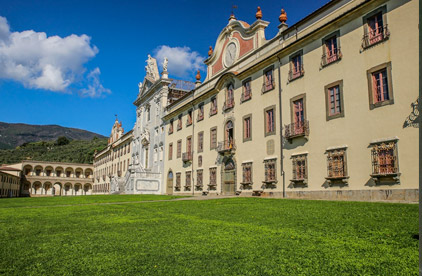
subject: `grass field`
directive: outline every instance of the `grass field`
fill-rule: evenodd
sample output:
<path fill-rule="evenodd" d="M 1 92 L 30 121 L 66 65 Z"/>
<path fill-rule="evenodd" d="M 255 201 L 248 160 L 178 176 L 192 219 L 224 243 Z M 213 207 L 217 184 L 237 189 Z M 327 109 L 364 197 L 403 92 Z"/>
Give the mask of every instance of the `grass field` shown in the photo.
<path fill-rule="evenodd" d="M 345 202 L 243 198 L 236 198 L 200 201 L 180 201 L 154 202 L 153 199 L 168 199 L 164 196 L 95 196 L 89 197 L 21 199 L 0 200 L 0 274 L 11 275 L 418 275 L 418 240 L 414 237 L 418 232 L 418 205 L 356 202 Z M 151 200 L 151 202 L 118 204 L 88 204 L 92 202 L 123 202 Z M 38 208 L 22 208 L 22 207 L 43 206 Z"/>

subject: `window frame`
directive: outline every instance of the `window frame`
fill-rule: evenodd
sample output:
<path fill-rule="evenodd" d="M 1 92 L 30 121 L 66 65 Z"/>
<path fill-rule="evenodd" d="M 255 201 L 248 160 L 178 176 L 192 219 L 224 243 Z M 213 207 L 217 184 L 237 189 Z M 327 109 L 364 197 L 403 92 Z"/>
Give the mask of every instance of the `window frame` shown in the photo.
<path fill-rule="evenodd" d="M 327 153 L 327 174 L 326 178 L 327 182 L 331 183 L 333 181 L 342 181 L 343 183 L 347 183 L 347 179 L 349 178 L 347 164 L 348 166 L 347 157 L 347 148 L 348 147 L 344 146 L 343 147 L 339 147 L 327 149 L 325 153 L 326 155 Z M 332 168 L 336 168 L 339 166 L 333 166 L 336 164 L 336 160 L 332 158 L 338 156 L 342 156 L 342 167 L 343 175 L 332 175 L 333 171 L 336 171 Z"/>
<path fill-rule="evenodd" d="M 179 115 L 178 115 L 177 130 L 178 131 L 182 129 L 182 124 L 183 126 L 182 122 L 182 119 L 183 115 L 181 114 Z"/>
<path fill-rule="evenodd" d="M 173 142 L 169 143 L 169 147 L 168 160 L 172 160 L 173 158 L 173 143 L 171 143 Z"/>
<path fill-rule="evenodd" d="M 264 137 L 266 137 L 272 135 L 276 135 L 276 105 L 272 105 L 264 109 Z M 273 110 L 273 130 L 271 131 L 268 130 L 267 113 L 267 112 L 271 110 Z"/>
<path fill-rule="evenodd" d="M 248 78 L 242 81 L 242 93 L 240 101 L 242 103 L 248 101 L 252 99 L 252 79 L 250 78 Z M 246 98 L 245 95 L 246 95 L 245 93 L 247 89 L 246 88 L 246 84 L 249 84 L 249 97 Z"/>
<path fill-rule="evenodd" d="M 340 29 L 336 31 L 331 33 L 323 38 L 322 41 L 323 54 L 321 60 L 321 66 L 322 68 L 340 61 L 342 59 L 342 55 L 340 43 Z M 333 61 L 328 61 L 331 56 L 329 57 L 327 53 L 327 42 L 334 37 L 335 37 L 336 41 L 337 47 L 336 59 L 332 60 Z"/>
<path fill-rule="evenodd" d="M 400 172 L 399 164 L 398 145 L 398 140 L 397 138 L 391 139 L 380 141 L 370 143 L 371 151 L 371 162 L 372 166 L 371 171 L 371 177 L 377 180 L 383 177 L 393 177 L 395 181 L 399 180 Z M 375 158 L 374 152 L 381 150 L 389 150 L 392 146 L 394 161 L 393 172 L 381 173 L 379 171 L 375 171 L 375 167 L 380 163 L 379 159 L 377 160 L 373 159 Z M 379 153 L 377 152 L 377 156 L 379 157 Z"/>
<path fill-rule="evenodd" d="M 193 122 L 193 109 L 191 109 L 187 111 L 187 114 L 186 127 L 191 126 Z"/>
<path fill-rule="evenodd" d="M 242 164 L 242 182 L 239 184 L 242 184 L 244 186 L 252 186 L 253 184 L 253 162 L 245 162 L 243 163 Z M 245 172 L 248 167 L 250 170 L 250 181 L 246 181 L 248 180 L 245 178 Z"/>
<path fill-rule="evenodd" d="M 392 67 L 391 62 L 388 62 L 381 64 L 371 68 L 371 69 L 367 70 L 368 88 L 369 104 L 369 108 L 370 110 L 387 105 L 391 105 L 394 104 L 393 84 L 392 81 L 392 72 L 391 74 Z M 373 74 L 374 74 L 383 70 L 385 69 L 386 70 L 387 78 L 387 86 L 389 99 L 384 101 L 376 102 L 374 104 L 374 99 L 375 95 L 374 94 L 374 89 Z"/>
<path fill-rule="evenodd" d="M 210 150 L 216 149 L 217 148 L 218 140 L 217 142 L 218 138 L 217 126 L 210 128 Z M 213 146 L 213 139 L 212 135 L 213 135 L 212 133 L 215 129 L 215 142 Z"/>
<path fill-rule="evenodd" d="M 343 80 L 339 80 L 337 81 L 329 84 L 324 87 L 325 94 L 326 114 L 326 121 L 327 121 L 345 116 L 344 105 L 343 84 Z M 330 89 L 336 87 L 338 86 L 339 91 L 340 107 L 340 111 L 339 113 L 331 114 L 331 110 Z"/>
<path fill-rule="evenodd" d="M 303 153 L 299 154 L 293 154 L 291 155 L 292 163 L 292 177 L 291 181 L 294 182 L 301 182 L 305 184 L 307 184 L 308 178 L 308 153 Z M 303 161 L 304 163 L 304 177 L 302 178 L 298 178 L 298 161 Z"/>
<path fill-rule="evenodd" d="M 209 168 L 209 182 L 208 186 L 213 187 L 214 187 L 214 190 L 217 185 L 217 167 L 213 167 Z M 214 175 L 215 177 L 213 178 L 212 176 Z"/>
<path fill-rule="evenodd" d="M 204 118 L 204 103 L 200 103 L 198 106 L 198 109 L 197 122 L 202 121 Z"/>
<path fill-rule="evenodd" d="M 185 182 L 184 189 L 185 191 L 189 191 L 191 189 L 192 185 L 192 171 L 186 171 L 185 174 Z"/>
<path fill-rule="evenodd" d="M 198 146 L 197 151 L 198 153 L 202 153 L 204 149 L 204 131 L 200 131 L 199 133 L 198 131 Z"/>
<path fill-rule="evenodd" d="M 177 142 L 177 152 L 176 156 L 177 160 L 179 158 L 181 158 L 182 154 L 182 139 L 179 139 Z"/>
<path fill-rule="evenodd" d="M 209 115 L 210 117 L 217 114 L 218 112 L 218 101 L 217 96 L 213 96 L 215 97 L 211 97 L 210 102 L 210 111 Z"/>
<path fill-rule="evenodd" d="M 274 89 L 275 89 L 274 71 L 274 65 L 271 65 L 263 70 L 263 79 L 262 94 L 264 94 Z M 267 73 L 270 72 L 271 72 L 271 79 L 270 84 L 268 84 L 267 77 Z"/>
<path fill-rule="evenodd" d="M 303 49 L 300 50 L 289 56 L 289 64 L 290 68 L 288 76 L 288 81 L 291 82 L 295 80 L 299 79 L 303 77 L 305 72 L 304 70 Z M 300 59 L 300 71 L 301 72 L 297 71 L 294 72 L 293 68 L 294 70 L 293 64 L 295 64 L 294 60 L 295 58 L 299 57 Z M 297 73 L 298 72 L 300 73 L 296 76 L 293 76 L 294 73 Z"/>
<path fill-rule="evenodd" d="M 243 142 L 251 141 L 252 139 L 252 115 L 251 113 L 246 115 L 242 117 L 243 132 Z M 246 126 L 245 122 L 248 118 L 249 120 L 249 137 L 246 137 Z"/>
<path fill-rule="evenodd" d="M 387 20 L 387 9 L 386 5 L 384 5 L 370 12 L 364 16 L 362 17 L 362 21 L 364 29 L 364 33 L 362 41 L 362 49 L 365 50 L 372 47 L 373 46 L 383 42 L 389 39 L 390 34 L 389 32 Z M 370 28 L 368 23 L 369 19 L 378 15 L 380 13 L 381 13 L 382 23 L 382 35 L 381 39 L 372 43 L 370 41 L 369 34 Z"/>
<path fill-rule="evenodd" d="M 265 181 L 263 181 L 263 183 L 268 184 L 273 184 L 273 185 L 277 183 L 277 158 L 271 158 L 269 159 L 264 159 L 264 165 Z M 270 165 L 273 165 L 274 167 L 274 171 L 273 176 L 274 174 L 274 179 L 270 179 L 268 178 L 269 174 L 268 170 L 269 170 L 268 166 Z"/>

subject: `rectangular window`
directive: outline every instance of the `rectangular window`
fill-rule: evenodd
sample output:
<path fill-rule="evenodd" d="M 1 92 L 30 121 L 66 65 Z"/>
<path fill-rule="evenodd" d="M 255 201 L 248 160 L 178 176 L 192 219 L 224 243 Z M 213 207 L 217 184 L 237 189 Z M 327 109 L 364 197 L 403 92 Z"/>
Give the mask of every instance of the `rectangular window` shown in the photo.
<path fill-rule="evenodd" d="M 209 186 L 214 187 L 217 185 L 217 168 L 213 167 L 215 168 L 211 168 L 209 169 L 210 175 L 210 179 Z"/>
<path fill-rule="evenodd" d="M 266 108 L 264 112 L 265 120 L 265 136 L 272 135 L 276 133 L 275 128 L 275 106 L 271 106 L 271 107 Z"/>
<path fill-rule="evenodd" d="M 192 151 L 192 138 L 190 135 L 188 138 L 187 136 L 186 145 L 186 151 L 189 153 L 193 152 Z"/>
<path fill-rule="evenodd" d="M 307 176 L 307 154 L 303 154 L 299 155 L 295 155 L 291 157 L 292 159 L 293 177 L 292 181 L 306 181 L 308 177 Z"/>
<path fill-rule="evenodd" d="M 302 58 L 302 51 L 298 52 L 300 53 L 295 54 L 290 57 L 290 66 L 289 77 L 289 81 L 292 81 L 304 75 L 303 61 Z"/>
<path fill-rule="evenodd" d="M 364 35 L 362 45 L 364 49 L 374 45 L 387 39 L 388 39 L 390 34 L 386 22 L 386 6 L 383 6 L 367 15 L 363 18 L 364 30 Z"/>
<path fill-rule="evenodd" d="M 186 174 L 185 186 L 185 190 L 189 190 L 191 187 L 191 171 L 187 171 Z"/>
<path fill-rule="evenodd" d="M 150 113 L 150 106 L 147 106 L 146 110 L 147 114 L 147 119 L 149 122 L 151 118 Z"/>
<path fill-rule="evenodd" d="M 242 166 L 243 177 L 243 182 L 240 184 L 247 185 L 251 185 L 252 183 L 252 162 L 247 162 L 249 163 L 243 163 Z"/>
<path fill-rule="evenodd" d="M 302 94 L 295 97 L 290 100 L 291 108 L 291 124 L 285 126 L 285 137 L 288 139 L 292 139 L 296 137 L 304 136 L 308 136 L 309 132 L 309 125 L 306 119 L 306 115 L 305 100 L 306 94 Z"/>
<path fill-rule="evenodd" d="M 169 145 L 169 151 L 168 160 L 172 160 L 173 149 L 173 145 L 171 142 Z"/>
<path fill-rule="evenodd" d="M 327 150 L 327 167 L 328 175 L 327 179 L 342 179 L 347 177 L 346 155 L 346 149 L 342 148 L 344 149 Z"/>
<path fill-rule="evenodd" d="M 264 160 L 265 168 L 265 180 L 264 182 L 268 184 L 269 183 L 273 183 L 277 182 L 276 175 L 276 159 L 267 159 L 269 160 Z"/>
<path fill-rule="evenodd" d="M 250 78 L 246 80 L 242 83 L 242 91 L 241 102 L 247 101 L 247 100 L 251 99 L 252 95 L 251 86 L 251 80 Z"/>
<path fill-rule="evenodd" d="M 197 170 L 197 182 L 196 187 L 198 188 L 202 188 L 203 186 L 203 170 L 201 169 L 199 170 Z"/>
<path fill-rule="evenodd" d="M 243 117 L 243 142 L 249 141 L 253 139 L 252 138 L 251 133 L 252 135 L 251 129 L 251 125 L 252 115 L 250 114 Z"/>
<path fill-rule="evenodd" d="M 211 100 L 210 116 L 217 114 L 218 109 L 217 106 L 217 98 L 215 97 L 214 96 Z"/>
<path fill-rule="evenodd" d="M 269 67 L 271 68 L 265 70 L 264 72 L 264 76 L 263 91 L 262 89 L 263 93 L 264 93 L 268 91 L 273 89 L 274 87 L 273 70 L 273 66 Z"/>
<path fill-rule="evenodd" d="M 390 62 L 377 66 L 367 71 L 368 78 L 369 98 L 370 105 L 370 109 L 394 103 L 393 95 L 392 91 L 391 72 L 391 63 Z"/>
<path fill-rule="evenodd" d="M 181 173 L 176 173 L 176 182 L 175 187 L 179 189 L 180 189 L 181 185 Z"/>
<path fill-rule="evenodd" d="M 204 119 L 204 105 L 202 102 L 200 105 L 199 103 L 198 110 L 198 114 L 197 121 L 200 121 Z"/>
<path fill-rule="evenodd" d="M 181 130 L 182 128 L 182 114 L 178 116 L 177 130 Z"/>
<path fill-rule="evenodd" d="M 234 107 L 234 88 L 233 84 L 230 83 L 227 87 L 226 90 L 226 94 L 225 101 L 224 105 L 223 110 L 226 110 Z"/>
<path fill-rule="evenodd" d="M 192 124 L 192 118 L 193 114 L 192 116 L 193 111 L 191 110 L 189 110 L 187 114 L 187 120 L 186 125 L 189 126 Z"/>
<path fill-rule="evenodd" d="M 204 132 L 202 131 L 198 133 L 198 153 L 204 152 L 203 151 L 203 144 Z"/>
<path fill-rule="evenodd" d="M 213 127 L 215 128 L 211 128 L 210 133 L 210 148 L 211 150 L 216 148 L 217 146 L 217 127 Z"/>
<path fill-rule="evenodd" d="M 336 82 L 335 82 L 325 86 L 326 108 L 326 121 L 340 117 L 344 117 L 343 90 L 342 92 L 343 86 L 343 81 L 341 80 Z"/>
<path fill-rule="evenodd" d="M 169 125 L 169 132 L 167 133 L 172 134 L 174 130 L 173 121 L 174 120 L 170 120 Z"/>
<path fill-rule="evenodd" d="M 390 142 L 386 142 L 373 144 L 371 152 L 372 158 L 372 176 L 382 176 L 397 175 L 399 172 L 398 166 L 397 141 L 392 141 Z"/>
<path fill-rule="evenodd" d="M 177 143 L 177 158 L 180 158 L 181 156 L 182 141 L 183 140 L 178 140 Z"/>
<path fill-rule="evenodd" d="M 337 31 L 334 35 L 332 34 L 323 40 L 323 54 L 321 63 L 322 67 L 323 67 L 332 63 L 340 59 L 341 59 L 342 55 L 340 50 L 339 41 L 339 31 Z"/>

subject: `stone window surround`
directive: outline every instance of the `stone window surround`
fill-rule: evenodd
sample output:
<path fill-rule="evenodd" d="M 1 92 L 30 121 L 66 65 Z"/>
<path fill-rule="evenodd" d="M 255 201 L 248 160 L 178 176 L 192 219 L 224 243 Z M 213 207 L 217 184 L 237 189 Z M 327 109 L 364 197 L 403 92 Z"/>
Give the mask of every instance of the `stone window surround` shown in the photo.
<path fill-rule="evenodd" d="M 325 94 L 326 112 L 326 121 L 327 121 L 345 116 L 344 105 L 343 84 L 343 80 L 339 80 L 329 84 L 324 87 Z M 340 113 L 332 115 L 330 115 L 330 102 L 329 97 L 330 97 L 329 93 L 329 89 L 335 87 L 335 86 L 339 86 L 340 96 Z M 305 100 L 304 103 L 304 114 L 306 111 L 305 104 Z M 306 120 L 306 115 L 304 115 L 304 116 Z"/>
<path fill-rule="evenodd" d="M 368 88 L 369 106 L 370 110 L 383 106 L 387 105 L 394 104 L 394 98 L 392 80 L 392 67 L 391 62 L 387 62 L 382 64 L 381 64 L 371 68 L 371 69 L 367 70 Z M 385 68 L 386 69 L 387 75 L 387 81 L 389 100 L 385 100 L 381 102 L 374 103 L 373 100 L 374 95 L 372 74 L 377 72 Z"/>
<path fill-rule="evenodd" d="M 276 133 L 276 105 L 272 105 L 264 109 L 263 114 L 264 112 L 264 137 L 270 136 L 271 135 L 275 135 Z M 267 132 L 267 111 L 271 110 L 272 108 L 273 110 L 273 117 L 274 127 L 273 131 L 269 132 Z M 252 126 L 251 129 L 252 131 Z"/>
<path fill-rule="evenodd" d="M 243 128 L 243 142 L 252 141 L 252 114 L 250 114 L 252 113 L 248 114 L 244 116 L 243 116 L 242 120 Z M 246 138 L 245 137 L 245 130 L 246 132 L 245 125 L 245 121 L 248 117 L 250 120 L 250 130 L 249 128 L 250 133 L 250 137 Z"/>

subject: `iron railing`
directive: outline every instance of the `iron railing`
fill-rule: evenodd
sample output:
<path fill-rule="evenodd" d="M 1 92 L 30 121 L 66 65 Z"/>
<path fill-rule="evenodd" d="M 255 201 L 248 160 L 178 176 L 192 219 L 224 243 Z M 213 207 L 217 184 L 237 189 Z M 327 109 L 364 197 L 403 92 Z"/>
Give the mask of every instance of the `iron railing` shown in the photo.
<path fill-rule="evenodd" d="M 340 47 L 329 53 L 326 53 L 322 55 L 321 64 L 322 67 L 326 66 L 332 63 L 341 59 L 342 58 L 342 54 L 340 48 Z"/>
<path fill-rule="evenodd" d="M 223 142 L 218 142 L 217 151 L 217 152 L 221 153 L 229 151 L 233 151 L 236 150 L 235 140 L 233 139 L 228 139 L 230 140 L 221 141 Z"/>
<path fill-rule="evenodd" d="M 368 30 L 368 33 L 363 36 L 362 42 L 362 46 L 364 49 L 374 45 L 385 40 L 389 38 L 390 34 L 387 23 L 386 25 L 382 26 L 380 26 L 377 28 L 373 30 Z"/>
<path fill-rule="evenodd" d="M 309 134 L 309 122 L 308 120 L 304 120 L 304 121 L 297 122 L 286 125 L 285 126 L 285 138 L 287 139 L 291 139 L 297 137 L 304 136 L 308 136 Z"/>

